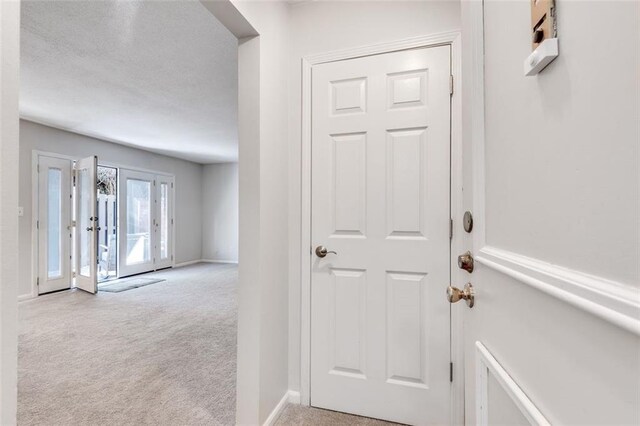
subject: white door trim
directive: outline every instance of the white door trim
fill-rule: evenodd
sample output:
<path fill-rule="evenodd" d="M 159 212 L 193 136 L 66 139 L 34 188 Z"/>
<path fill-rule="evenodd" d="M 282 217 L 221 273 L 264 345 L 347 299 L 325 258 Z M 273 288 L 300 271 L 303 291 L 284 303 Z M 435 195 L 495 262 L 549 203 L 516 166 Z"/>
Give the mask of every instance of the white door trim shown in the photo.
<path fill-rule="evenodd" d="M 489 426 L 488 413 L 490 409 L 488 402 L 488 383 L 489 373 L 493 376 L 523 415 L 531 425 L 546 426 L 550 425 L 549 421 L 543 415 L 536 406 L 522 390 L 503 367 L 481 342 L 475 342 L 476 354 L 476 424 L 480 426 Z"/>
<path fill-rule="evenodd" d="M 473 234 L 473 253 L 477 262 L 482 265 L 509 276 L 550 296 L 559 299 L 628 331 L 640 337 L 640 293 L 636 287 L 602 277 L 595 276 L 558 265 L 486 244 L 485 211 L 485 155 L 484 52 L 484 2 L 470 2 L 468 6 L 471 25 L 469 41 L 472 54 L 470 66 L 472 75 L 466 99 L 470 101 L 471 120 L 470 141 L 472 148 L 474 229 Z"/>
<path fill-rule="evenodd" d="M 313 66 L 318 64 L 411 49 L 447 45 L 451 45 L 452 71 L 454 78 L 454 90 L 451 103 L 451 214 L 455 223 L 460 223 L 463 214 L 462 205 L 462 159 L 460 78 L 461 72 L 460 32 L 454 31 L 405 39 L 397 41 L 342 50 L 303 57 L 301 61 L 302 69 L 301 183 L 301 255 L 300 259 L 301 305 L 301 349 L 300 353 L 301 383 L 301 404 L 310 405 L 310 380 L 311 308 L 311 123 L 311 71 Z M 462 319 L 460 310 L 454 309 L 451 314 L 452 338 L 452 359 L 454 363 L 454 383 L 452 387 L 452 419 L 454 424 L 463 424 L 464 412 L 464 404 Z M 456 264 L 455 255 L 463 246 L 462 234 L 454 231 L 451 246 L 451 274 L 453 283 L 458 281 L 459 269 L 452 267 Z"/>

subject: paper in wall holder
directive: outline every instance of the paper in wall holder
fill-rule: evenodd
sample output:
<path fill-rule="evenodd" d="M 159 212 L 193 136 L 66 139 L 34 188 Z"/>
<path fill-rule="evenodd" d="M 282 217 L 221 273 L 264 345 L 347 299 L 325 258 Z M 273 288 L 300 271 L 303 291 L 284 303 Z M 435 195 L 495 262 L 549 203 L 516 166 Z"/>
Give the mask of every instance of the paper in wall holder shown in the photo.
<path fill-rule="evenodd" d="M 526 76 L 532 76 L 537 74 L 541 71 L 558 56 L 558 45 L 556 19 L 556 12 L 554 0 L 530 0 L 531 8 L 531 44 L 533 52 L 524 60 L 524 72 Z"/>

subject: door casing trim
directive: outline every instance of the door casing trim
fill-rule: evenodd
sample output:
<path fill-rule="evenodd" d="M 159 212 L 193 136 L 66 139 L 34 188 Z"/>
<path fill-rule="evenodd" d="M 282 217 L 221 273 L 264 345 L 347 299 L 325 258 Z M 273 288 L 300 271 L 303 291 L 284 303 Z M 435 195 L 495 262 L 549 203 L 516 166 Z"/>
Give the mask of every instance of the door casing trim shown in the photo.
<path fill-rule="evenodd" d="M 451 46 L 451 70 L 454 80 L 454 88 L 451 100 L 451 151 L 450 212 L 454 225 L 454 230 L 451 242 L 450 276 L 452 282 L 458 282 L 464 278 L 456 266 L 456 253 L 461 252 L 464 245 L 463 237 L 459 231 L 463 213 L 462 185 L 463 179 L 462 154 L 461 85 L 461 52 L 460 45 L 461 35 L 459 31 L 452 31 L 416 37 L 390 42 L 371 45 L 306 56 L 301 59 L 302 84 L 301 147 L 301 182 L 300 286 L 300 404 L 310 406 L 311 326 L 311 140 L 311 74 L 313 66 L 325 63 L 418 48 L 445 46 Z M 451 414 L 452 424 L 462 424 L 464 420 L 464 361 L 462 327 L 462 313 L 460 309 L 451 309 L 451 360 L 454 364 L 453 381 L 451 388 Z"/>

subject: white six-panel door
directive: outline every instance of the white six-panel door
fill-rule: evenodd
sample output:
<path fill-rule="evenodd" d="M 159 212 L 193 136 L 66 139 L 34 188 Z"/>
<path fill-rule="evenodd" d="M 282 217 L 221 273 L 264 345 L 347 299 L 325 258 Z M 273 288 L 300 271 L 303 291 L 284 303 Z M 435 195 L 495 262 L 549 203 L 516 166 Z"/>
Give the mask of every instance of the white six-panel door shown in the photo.
<path fill-rule="evenodd" d="M 323 258 L 314 255 L 312 264 L 311 387 L 311 405 L 409 424 L 448 424 L 450 415 L 450 307 L 445 297 L 450 275 L 450 47 L 443 46 L 398 52 L 313 66 L 312 74 L 312 244 L 336 252 Z"/>
<path fill-rule="evenodd" d="M 38 271 L 37 278 L 39 294 L 70 288 L 72 283 L 71 260 L 72 220 L 71 216 L 72 206 L 72 161 L 68 159 L 38 155 L 38 212 L 37 226 L 38 234 Z"/>

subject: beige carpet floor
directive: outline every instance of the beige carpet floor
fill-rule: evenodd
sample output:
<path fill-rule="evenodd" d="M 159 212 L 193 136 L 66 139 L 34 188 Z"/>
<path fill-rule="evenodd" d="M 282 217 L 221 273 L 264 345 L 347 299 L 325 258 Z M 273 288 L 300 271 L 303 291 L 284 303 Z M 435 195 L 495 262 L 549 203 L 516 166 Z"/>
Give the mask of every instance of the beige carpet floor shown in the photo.
<path fill-rule="evenodd" d="M 118 293 L 100 293 L 96 296 L 74 290 L 47 295 L 19 304 L 19 385 L 18 424 L 26 425 L 232 425 L 235 419 L 236 342 L 237 317 L 236 298 L 237 267 L 233 265 L 199 264 L 146 275 L 161 278 L 167 281 Z"/>
<path fill-rule="evenodd" d="M 369 418 L 356 416 L 338 412 L 297 405 L 288 404 L 284 409 L 274 424 L 280 426 L 348 426 L 388 426 L 397 424 Z"/>

